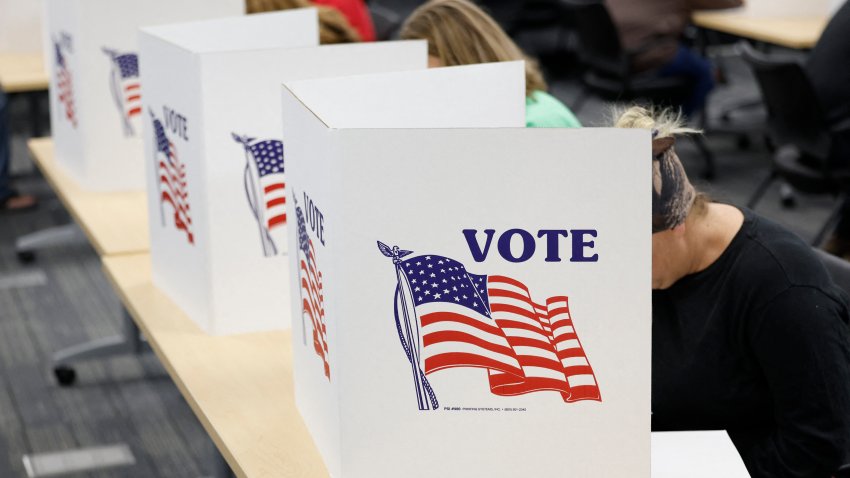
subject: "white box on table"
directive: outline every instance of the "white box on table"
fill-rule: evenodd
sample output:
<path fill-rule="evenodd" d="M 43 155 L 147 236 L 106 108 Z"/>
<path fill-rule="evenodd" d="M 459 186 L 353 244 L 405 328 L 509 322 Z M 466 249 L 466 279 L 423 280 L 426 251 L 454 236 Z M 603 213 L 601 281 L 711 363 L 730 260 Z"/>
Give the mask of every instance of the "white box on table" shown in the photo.
<path fill-rule="evenodd" d="M 45 64 L 50 77 L 51 124 L 56 150 L 56 160 L 84 189 L 102 191 L 142 190 L 144 186 L 144 167 L 142 159 L 141 126 L 141 86 L 139 80 L 138 27 L 147 25 L 244 14 L 244 0 L 45 0 L 45 18 L 46 24 Z"/>
<path fill-rule="evenodd" d="M 515 62 L 287 83 L 283 89 L 284 143 L 287 147 L 287 204 L 295 209 L 296 223 L 289 228 L 296 403 L 334 478 L 457 477 L 648 477 L 650 473 L 651 211 L 650 184 L 650 131 L 611 129 L 525 129 L 524 64 Z"/>
<path fill-rule="evenodd" d="M 420 69 L 427 67 L 426 43 L 417 41 L 318 46 L 318 22 L 315 8 L 227 19 L 142 29 L 141 50 L 147 65 L 142 74 L 145 85 L 145 140 L 153 281 L 205 330 L 215 335 L 290 328 L 287 261 L 284 159 L 284 147 L 281 141 L 280 87 L 283 81 L 360 73 Z M 219 38 L 242 38 L 241 45 Z"/>

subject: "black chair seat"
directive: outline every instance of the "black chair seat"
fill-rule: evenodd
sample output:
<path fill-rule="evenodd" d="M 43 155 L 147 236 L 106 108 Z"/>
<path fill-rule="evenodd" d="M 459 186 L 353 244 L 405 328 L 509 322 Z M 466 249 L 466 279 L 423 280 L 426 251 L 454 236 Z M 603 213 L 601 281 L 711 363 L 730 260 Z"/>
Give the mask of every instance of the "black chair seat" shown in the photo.
<path fill-rule="evenodd" d="M 777 150 L 774 156 L 774 171 L 794 188 L 802 192 L 812 194 L 832 194 L 836 195 L 846 190 L 850 182 L 850 168 L 846 167 L 829 169 L 828 174 L 817 164 L 817 160 L 813 158 L 808 158 L 795 147 L 788 145 Z"/>

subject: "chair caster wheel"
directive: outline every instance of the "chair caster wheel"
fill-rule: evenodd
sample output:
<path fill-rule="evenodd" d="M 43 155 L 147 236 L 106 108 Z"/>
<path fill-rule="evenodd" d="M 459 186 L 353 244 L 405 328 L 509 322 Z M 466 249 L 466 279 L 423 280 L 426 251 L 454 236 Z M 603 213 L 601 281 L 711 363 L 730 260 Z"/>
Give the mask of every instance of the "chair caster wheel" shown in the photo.
<path fill-rule="evenodd" d="M 783 183 L 780 187 L 780 192 L 781 204 L 784 209 L 793 209 L 796 205 L 796 197 L 794 189 L 790 185 Z"/>
<path fill-rule="evenodd" d="M 781 200 L 781 204 L 783 208 L 787 209 L 791 209 L 795 208 L 796 204 L 796 200 L 794 196 L 792 194 L 791 196 L 783 197 Z"/>
<path fill-rule="evenodd" d="M 18 251 L 16 255 L 19 262 L 23 264 L 29 264 L 35 261 L 36 257 L 35 252 L 31 251 Z"/>
<path fill-rule="evenodd" d="M 60 386 L 67 387 L 73 385 L 76 380 L 76 372 L 73 368 L 68 366 L 61 365 L 54 368 L 54 374 Z"/>

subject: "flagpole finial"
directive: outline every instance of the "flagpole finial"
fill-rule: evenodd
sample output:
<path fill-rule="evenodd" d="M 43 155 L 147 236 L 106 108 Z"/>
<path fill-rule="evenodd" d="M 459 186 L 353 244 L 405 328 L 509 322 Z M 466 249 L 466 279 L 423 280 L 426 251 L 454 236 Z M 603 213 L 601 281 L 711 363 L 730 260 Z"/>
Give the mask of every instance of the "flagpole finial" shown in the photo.
<path fill-rule="evenodd" d="M 398 246 L 394 246 L 391 248 L 387 245 L 380 241 L 377 242 L 378 247 L 382 254 L 393 259 L 393 263 L 397 265 L 401 263 L 401 258 L 402 258 L 412 253 L 414 251 L 401 250 Z"/>
<path fill-rule="evenodd" d="M 237 142 L 241 144 L 247 148 L 251 145 L 249 144 L 255 140 L 255 138 L 250 137 L 247 135 L 240 135 L 234 132 L 232 132 L 232 138 Z"/>

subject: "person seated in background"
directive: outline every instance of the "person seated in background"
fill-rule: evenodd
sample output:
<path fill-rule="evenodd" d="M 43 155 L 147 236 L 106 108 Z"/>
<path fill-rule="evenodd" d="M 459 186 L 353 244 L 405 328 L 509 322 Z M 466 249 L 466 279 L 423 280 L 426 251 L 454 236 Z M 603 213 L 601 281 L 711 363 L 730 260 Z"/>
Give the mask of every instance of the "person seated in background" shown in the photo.
<path fill-rule="evenodd" d="M 30 209 L 36 206 L 37 202 L 35 197 L 31 195 L 22 195 L 13 189 L 10 183 L 10 173 L 11 153 L 9 141 L 11 132 L 10 130 L 8 112 L 8 96 L 0 89 L 0 213 L 22 211 Z"/>
<path fill-rule="evenodd" d="M 715 84 L 713 68 L 709 60 L 701 56 L 682 43 L 683 34 L 690 21 L 693 11 L 703 9 L 719 9 L 735 7 L 743 5 L 743 0 L 604 0 L 619 32 L 623 48 L 628 51 L 640 52 L 634 57 L 632 68 L 639 73 L 655 72 L 660 77 L 687 77 L 691 82 L 692 86 L 688 97 L 682 105 L 682 112 L 686 117 L 690 118 L 703 109 L 707 98 Z"/>
<path fill-rule="evenodd" d="M 351 25 L 342 13 L 337 9 L 326 6 L 317 6 L 318 10 L 319 23 L 320 43 L 325 44 L 352 43 L 361 41 L 361 36 Z M 298 8 L 306 8 L 314 6 L 309 0 L 246 0 L 247 13 L 259 13 Z"/>
<path fill-rule="evenodd" d="M 363 0 L 311 0 L 314 5 L 321 5 L 337 9 L 346 18 L 349 23 L 358 33 L 361 41 L 368 42 L 375 41 L 376 37 L 375 28 L 369 10 Z"/>
<path fill-rule="evenodd" d="M 521 50 L 507 35 L 497 23 L 482 10 L 468 0 L 431 0 L 415 10 L 404 23 L 400 32 L 400 39 L 423 39 L 428 41 L 429 67 L 453 66 L 505 61 L 526 60 L 526 122 L 528 127 L 581 127 L 580 122 L 566 106 L 547 92 L 548 88 L 536 62 L 525 56 Z"/>
<path fill-rule="evenodd" d="M 835 164 L 842 166 L 850 166 L 850 2 L 845 2 L 830 21 L 815 47 L 810 53 L 806 66 L 806 71 L 827 119 L 827 125 L 832 131 L 832 154 Z M 840 220 L 833 235 L 824 247 L 828 252 L 850 260 L 850 200 L 845 200 Z"/>
<path fill-rule="evenodd" d="M 656 431 L 726 429 L 752 477 L 829 477 L 850 459 L 850 312 L 847 296 L 834 282 L 810 246 L 781 226 L 748 210 L 710 201 L 692 187 L 674 148 L 675 135 L 696 133 L 681 127 L 681 118 L 668 112 L 660 115 L 635 106 L 617 118 L 616 127 L 649 129 L 653 131 L 652 152 L 652 279 L 653 297 L 652 348 L 652 429 Z"/>

